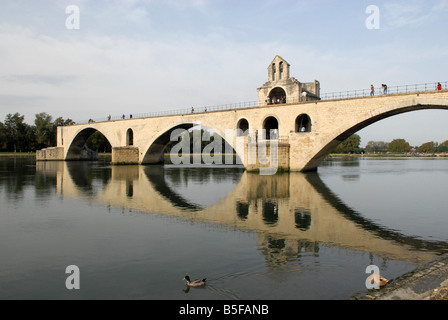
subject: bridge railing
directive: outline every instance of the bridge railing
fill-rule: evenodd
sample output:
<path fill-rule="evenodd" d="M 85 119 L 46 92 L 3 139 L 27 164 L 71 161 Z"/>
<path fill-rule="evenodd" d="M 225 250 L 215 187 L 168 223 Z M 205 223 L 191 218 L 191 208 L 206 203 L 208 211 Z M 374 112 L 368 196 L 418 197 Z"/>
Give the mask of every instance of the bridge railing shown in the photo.
<path fill-rule="evenodd" d="M 75 122 L 74 124 L 84 124 L 98 122 L 114 121 L 123 120 L 160 117 L 182 115 L 221 111 L 225 111 L 258 107 L 258 101 L 249 101 L 247 102 L 243 102 L 211 106 L 195 107 L 162 111 L 158 111 L 146 113 L 130 114 L 125 114 L 118 116 L 110 116 L 102 118 L 98 118 Z M 375 96 L 387 94 L 396 94 L 417 92 L 438 91 L 438 82 L 430 83 L 407 85 L 395 86 L 388 87 L 386 93 L 381 88 L 375 88 Z M 371 89 L 363 89 L 361 90 L 356 90 L 335 92 L 325 93 L 320 96 L 321 101 L 335 100 L 353 98 L 367 97 L 371 95 Z M 288 99 L 287 104 L 295 104 L 308 101 L 306 99 L 301 97 L 298 101 L 295 101 Z M 448 90 L 448 81 L 440 82 L 442 90 Z M 313 98 L 307 98 L 315 100 Z"/>
<path fill-rule="evenodd" d="M 418 92 L 437 91 L 439 82 L 434 83 L 426 83 L 420 84 L 404 85 L 387 87 L 386 93 L 382 87 L 376 88 L 375 87 L 374 96 L 389 94 L 397 94 Z M 350 98 L 366 97 L 371 96 L 371 89 L 364 89 L 360 90 L 356 90 L 325 93 L 321 96 L 321 100 L 336 100 Z M 442 90 L 448 90 L 448 81 L 440 82 Z"/>

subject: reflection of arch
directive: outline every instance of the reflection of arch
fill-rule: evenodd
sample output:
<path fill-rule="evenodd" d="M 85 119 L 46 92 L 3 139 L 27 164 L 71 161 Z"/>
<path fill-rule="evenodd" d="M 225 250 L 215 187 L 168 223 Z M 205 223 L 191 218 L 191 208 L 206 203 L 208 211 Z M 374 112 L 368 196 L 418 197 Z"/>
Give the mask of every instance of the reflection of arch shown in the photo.
<path fill-rule="evenodd" d="M 298 132 L 311 132 L 311 121 L 310 117 L 306 114 L 300 114 L 296 119 L 295 128 L 297 133 Z"/>
<path fill-rule="evenodd" d="M 133 182 L 131 179 L 130 181 L 126 181 L 126 194 L 128 198 L 132 198 L 134 193 Z"/>
<path fill-rule="evenodd" d="M 173 172 L 172 170 L 166 171 L 164 166 L 151 166 L 143 169 L 146 176 L 151 184 L 158 193 L 166 199 L 175 207 L 187 210 L 193 212 L 197 212 L 205 209 L 206 206 L 198 204 L 191 200 L 187 199 L 176 191 L 175 187 L 170 187 L 169 182 L 170 178 L 167 172 Z M 192 175 L 192 179 L 199 181 L 209 182 L 214 175 L 222 174 L 221 179 L 229 179 L 233 181 L 239 181 L 244 171 L 236 169 L 232 169 L 231 171 L 225 170 L 221 168 L 201 168 L 201 170 L 184 170 L 179 168 L 179 171 L 173 170 L 176 172 L 182 177 L 187 179 Z M 175 181 L 178 176 L 171 176 L 171 179 Z M 246 216 L 247 218 L 248 211 L 248 207 L 247 209 Z"/>
<path fill-rule="evenodd" d="M 278 121 L 275 117 L 271 116 L 267 118 L 266 118 L 263 124 L 263 128 L 265 131 L 266 136 L 266 140 L 277 139 L 278 137 L 278 132 L 279 126 Z"/>
<path fill-rule="evenodd" d="M 266 224 L 271 225 L 276 224 L 278 221 L 278 205 L 277 201 L 271 200 L 264 200 L 263 202 L 262 209 L 263 219 Z"/>
<path fill-rule="evenodd" d="M 199 211 L 204 209 L 200 206 L 190 202 L 186 199 L 179 195 L 170 188 L 166 182 L 165 177 L 165 171 L 163 166 L 156 166 L 152 167 L 147 167 L 143 169 L 146 175 L 156 191 L 169 201 L 173 206 L 177 207 L 191 211 Z"/>
<path fill-rule="evenodd" d="M 237 125 L 237 129 L 238 129 L 242 130 L 238 132 L 238 136 L 248 136 L 249 134 L 249 122 L 245 119 L 244 118 L 240 120 Z"/>
<path fill-rule="evenodd" d="M 84 198 L 83 194 L 94 195 L 104 189 L 107 184 L 119 184 L 120 196 L 129 197 L 129 193 L 123 192 L 122 182 L 126 181 L 126 187 L 130 178 L 134 186 L 134 197 L 139 201 L 130 201 L 125 203 L 132 208 L 139 208 L 144 211 L 149 209 L 145 206 L 141 207 L 133 205 L 144 203 L 148 197 L 148 193 L 139 188 L 147 185 L 137 183 L 142 177 L 147 176 L 152 186 L 166 199 L 170 201 L 173 206 L 196 214 L 186 216 L 191 220 L 198 216 L 208 221 L 209 215 L 218 212 L 229 212 L 222 209 L 221 205 L 236 204 L 235 216 L 222 215 L 232 223 L 235 222 L 235 217 L 242 222 L 251 220 L 250 214 L 259 212 L 256 205 L 262 203 L 262 220 L 268 227 L 283 226 L 282 219 L 294 213 L 292 222 L 299 231 L 311 230 L 311 219 L 317 206 L 308 203 L 308 199 L 329 204 L 337 213 L 355 224 L 357 229 L 366 231 L 376 238 L 398 243 L 400 247 L 404 244 L 417 250 L 428 251 L 446 252 L 447 243 L 443 241 L 430 241 L 402 234 L 397 231 L 389 229 L 370 220 L 348 206 L 330 190 L 316 173 L 303 174 L 299 173 L 288 173 L 288 179 L 282 178 L 281 181 L 292 179 L 291 183 L 309 188 L 311 192 L 317 192 L 321 197 L 305 197 L 306 203 L 298 202 L 298 207 L 294 201 L 294 208 L 285 206 L 292 194 L 283 200 L 279 198 L 278 190 L 266 187 L 266 181 L 279 178 L 259 179 L 258 175 L 250 174 L 240 170 L 219 169 L 226 178 L 233 175 L 231 180 L 240 182 L 235 188 L 235 192 L 231 192 L 215 206 L 209 208 L 196 204 L 186 196 L 182 196 L 172 187 L 168 184 L 169 180 L 164 172 L 164 166 L 147 167 L 135 166 L 138 170 L 143 170 L 144 174 L 137 174 L 133 173 L 130 177 L 128 167 L 122 172 L 123 167 L 118 167 L 121 174 L 111 173 L 118 168 L 114 167 L 106 170 L 91 170 L 95 166 L 90 162 L 71 162 L 63 163 L 69 176 L 60 180 L 60 191 L 68 195 L 73 193 Z M 274 192 L 268 194 L 261 192 L 250 192 L 245 195 L 240 190 L 256 190 L 260 188 Z M 160 208 L 154 207 L 149 210 L 163 213 L 166 208 L 163 204 Z M 122 205 L 117 196 L 116 190 L 112 189 L 112 203 L 116 200 Z M 191 174 L 189 170 L 176 168 L 181 173 Z M 54 170 L 40 172 L 54 176 Z M 204 176 L 204 181 L 216 181 L 220 179 L 210 179 Z M 194 179 L 203 174 L 202 171 L 195 173 Z M 279 188 L 281 183 L 271 183 Z M 39 168 L 48 170 L 46 165 Z M 247 179 L 248 175 L 256 179 Z M 284 215 L 286 207 L 288 214 Z M 209 171 L 216 172 L 217 168 Z M 99 198 L 103 201 L 108 198 Z M 98 182 L 102 182 L 103 188 Z M 201 217 L 201 211 L 205 213 Z M 73 188 L 72 184 L 78 188 Z"/>
<path fill-rule="evenodd" d="M 86 145 L 87 140 L 96 132 L 99 131 L 93 128 L 89 127 L 80 131 L 75 137 L 72 141 L 66 155 L 66 160 L 91 160 L 97 158 L 97 153 L 89 149 Z M 110 145 L 110 140 L 106 138 Z"/>
<path fill-rule="evenodd" d="M 242 201 L 237 201 L 236 204 L 236 209 L 237 215 L 240 220 L 245 221 L 248 219 L 249 213 L 249 203 L 241 202 Z"/>
<path fill-rule="evenodd" d="M 286 103 L 286 93 L 284 89 L 279 87 L 275 87 L 277 88 L 272 89 L 269 95 L 270 103 L 268 104 L 281 104 Z"/>
<path fill-rule="evenodd" d="M 78 189 L 84 193 L 92 195 L 92 194 L 96 194 L 101 191 L 101 186 L 106 186 L 110 182 L 111 176 L 111 171 L 107 170 L 92 170 L 93 162 L 81 162 L 75 161 L 73 162 L 67 162 L 67 171 L 73 183 Z M 100 184 L 97 182 L 101 182 Z"/>
<path fill-rule="evenodd" d="M 295 219 L 296 228 L 297 228 L 303 231 L 309 230 L 311 225 L 311 214 L 310 210 L 303 208 L 297 208 L 294 213 L 295 215 Z"/>
<path fill-rule="evenodd" d="M 134 144 L 134 136 L 133 131 L 132 129 L 128 129 L 126 135 L 126 142 L 127 146 L 133 146 Z"/>
<path fill-rule="evenodd" d="M 354 222 L 361 229 L 363 229 L 373 234 L 380 239 L 391 241 L 401 244 L 405 244 L 417 250 L 421 250 L 424 249 L 428 251 L 446 252 L 446 242 L 440 241 L 432 241 L 424 240 L 411 236 L 404 235 L 396 231 L 377 224 L 376 222 L 364 217 L 363 215 L 348 206 L 323 182 L 317 173 L 306 173 L 306 179 L 317 192 L 338 212 L 348 220 Z"/>

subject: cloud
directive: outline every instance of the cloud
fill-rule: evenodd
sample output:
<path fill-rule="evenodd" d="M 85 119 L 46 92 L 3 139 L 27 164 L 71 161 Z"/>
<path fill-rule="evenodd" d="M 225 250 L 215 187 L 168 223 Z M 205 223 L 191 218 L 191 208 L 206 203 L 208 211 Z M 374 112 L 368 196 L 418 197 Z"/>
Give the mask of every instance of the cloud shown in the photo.
<path fill-rule="evenodd" d="M 359 29 L 351 28 L 350 20 L 344 27 L 335 24 L 335 17 L 339 21 L 356 13 L 356 6 L 343 2 L 337 16 L 330 7 L 322 18 L 322 5 L 307 3 L 316 14 L 306 14 L 284 0 L 287 23 L 270 23 L 272 9 L 278 7 L 278 2 L 263 2 L 252 11 L 246 11 L 254 5 L 247 2 L 218 2 L 195 0 L 179 1 L 141 0 L 85 1 L 78 2 L 81 10 L 81 31 L 66 31 L 64 4 L 57 8 L 47 5 L 44 10 L 32 1 L 30 11 L 19 10 L 19 17 L 0 12 L 3 21 L 0 25 L 0 121 L 9 113 L 19 112 L 25 115 L 26 122 L 32 122 L 36 113 L 43 112 L 79 121 L 131 113 L 136 114 L 242 102 L 257 100 L 257 88 L 267 81 L 267 66 L 278 53 L 291 64 L 291 76 L 303 82 L 320 80 L 323 93 L 347 90 L 369 89 L 371 83 L 397 85 L 447 80 L 438 78 L 447 73 L 447 66 L 442 63 L 448 56 L 448 48 L 439 35 L 424 28 L 447 26 L 444 21 L 434 24 L 446 10 L 446 1 L 428 4 L 395 1 L 381 7 L 382 23 L 381 32 L 366 30 L 361 22 Z M 366 141 L 383 130 L 375 129 Z M 310 31 L 305 38 L 301 36 L 301 30 Z M 364 8 L 360 8 L 359 15 L 364 17 Z M 299 14 L 299 24 L 293 18 Z M 409 7 L 404 11 L 400 4 Z"/>
<path fill-rule="evenodd" d="M 29 74 L 17 74 L 13 75 L 3 76 L 3 79 L 9 82 L 16 82 L 22 84 L 46 84 L 54 86 L 58 86 L 66 84 L 76 80 L 76 76 L 66 75 L 51 75 Z"/>
<path fill-rule="evenodd" d="M 389 2 L 384 5 L 385 19 L 387 27 L 394 28 L 417 27 L 430 23 L 433 25 L 434 20 L 442 17 L 445 18 L 448 1 L 445 0 L 439 1 L 435 4 L 429 7 L 427 2 L 423 3 L 421 1 L 417 2 L 408 1 L 404 2 Z"/>
<path fill-rule="evenodd" d="M 146 8 L 142 7 L 136 7 L 138 8 L 133 8 L 129 13 L 125 15 L 126 20 L 130 20 L 137 23 L 140 22 L 145 21 L 148 17 L 148 13 Z"/>
<path fill-rule="evenodd" d="M 13 107 L 21 106 L 26 105 L 31 105 L 36 103 L 36 101 L 40 101 L 41 102 L 47 99 L 47 97 L 39 96 L 28 96 L 8 95 L 0 95 L 0 105 L 5 106 L 5 105 Z M 15 111 L 13 110 L 9 110 L 11 111 L 7 113 L 12 113 Z"/>

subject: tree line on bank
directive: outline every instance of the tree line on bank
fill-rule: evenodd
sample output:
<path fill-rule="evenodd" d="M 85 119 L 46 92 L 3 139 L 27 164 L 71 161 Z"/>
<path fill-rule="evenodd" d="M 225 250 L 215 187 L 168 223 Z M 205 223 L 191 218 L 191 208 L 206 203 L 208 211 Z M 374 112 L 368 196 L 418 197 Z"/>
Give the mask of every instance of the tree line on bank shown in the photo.
<path fill-rule="evenodd" d="M 432 142 L 428 142 L 416 147 L 411 146 L 405 139 L 395 139 L 391 142 L 377 141 L 369 141 L 364 149 L 360 147 L 361 139 L 360 135 L 354 134 L 339 145 L 332 153 L 372 153 L 376 154 L 381 153 L 419 153 L 423 154 L 448 153 L 448 140 L 442 143 Z"/>
<path fill-rule="evenodd" d="M 33 152 L 44 148 L 56 146 L 57 127 L 74 124 L 73 120 L 60 117 L 53 120 L 52 116 L 44 112 L 35 115 L 34 124 L 32 125 L 25 123 L 25 117 L 19 113 L 9 114 L 5 117 L 4 123 L 0 122 L 0 152 Z M 404 139 L 396 139 L 390 142 L 376 141 L 369 141 L 365 148 L 360 148 L 361 138 L 358 134 L 354 134 L 339 145 L 332 153 L 410 153 L 412 152 L 430 154 L 448 152 L 448 140 L 442 143 L 433 142 L 429 142 L 417 147 L 413 147 Z M 91 149 L 100 152 L 111 152 L 111 147 L 109 142 L 100 132 L 96 132 L 87 140 L 87 146 Z M 203 141 L 202 143 L 201 150 L 211 142 Z M 193 133 L 190 133 L 190 143 L 193 144 Z M 168 152 L 174 143 L 170 143 L 167 148 Z M 224 143 L 223 152 L 226 150 Z M 202 130 L 201 136 L 205 133 Z M 194 150 L 191 144 L 191 150 Z"/>
<path fill-rule="evenodd" d="M 5 152 L 34 152 L 34 151 L 49 147 L 56 146 L 56 142 L 57 126 L 68 125 L 75 123 L 70 119 L 64 119 L 60 117 L 54 120 L 51 116 L 44 112 L 35 115 L 34 125 L 25 124 L 25 116 L 18 113 L 6 115 L 4 122 L 0 122 L 0 151 Z"/>

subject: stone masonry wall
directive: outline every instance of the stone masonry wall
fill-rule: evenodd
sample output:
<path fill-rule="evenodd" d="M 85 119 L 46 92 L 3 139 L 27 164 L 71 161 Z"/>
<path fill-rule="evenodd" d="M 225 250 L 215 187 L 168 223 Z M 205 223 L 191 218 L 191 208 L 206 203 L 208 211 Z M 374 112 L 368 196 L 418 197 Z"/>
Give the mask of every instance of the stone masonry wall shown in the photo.
<path fill-rule="evenodd" d="M 117 147 L 112 149 L 112 164 L 118 165 L 123 164 L 121 165 L 128 164 L 139 164 L 139 149 L 134 147 Z"/>
<path fill-rule="evenodd" d="M 48 148 L 36 151 L 36 160 L 39 161 L 55 161 L 64 160 L 64 148 L 62 147 L 54 147 L 52 148 Z"/>

